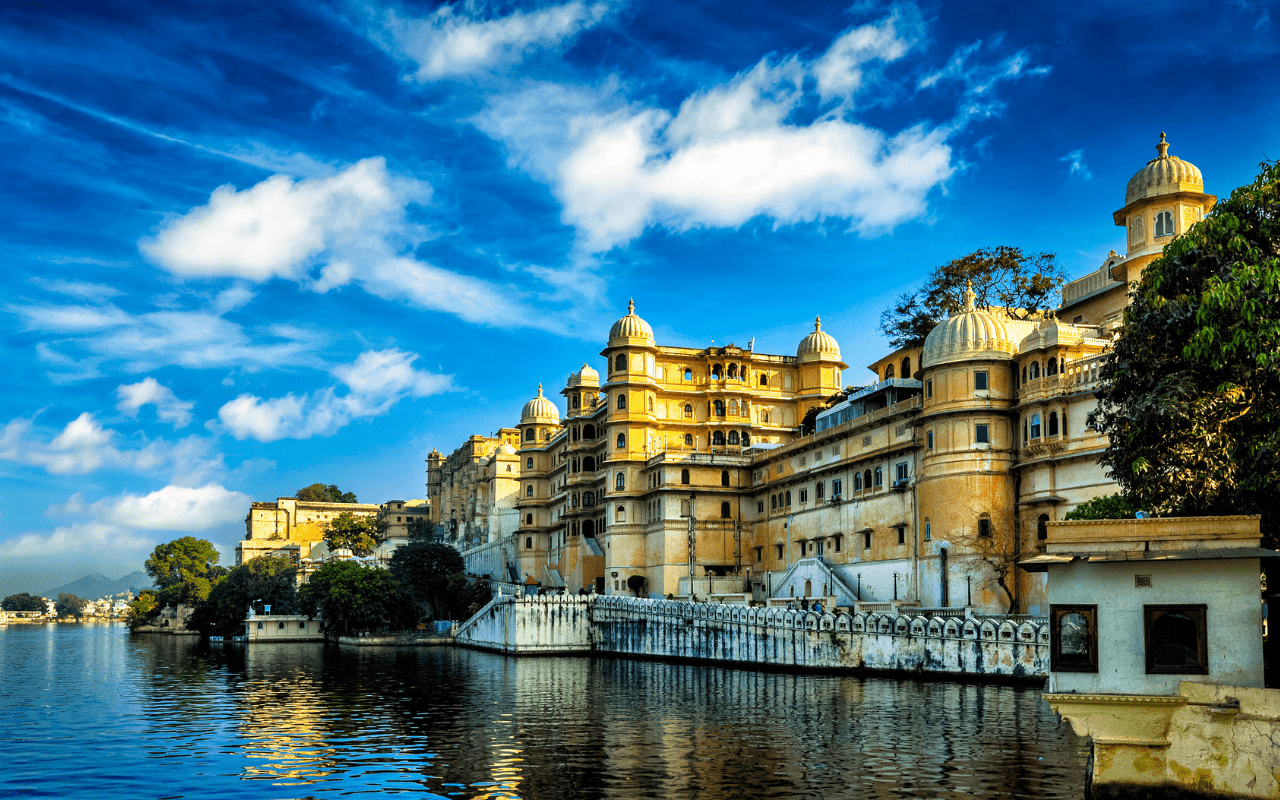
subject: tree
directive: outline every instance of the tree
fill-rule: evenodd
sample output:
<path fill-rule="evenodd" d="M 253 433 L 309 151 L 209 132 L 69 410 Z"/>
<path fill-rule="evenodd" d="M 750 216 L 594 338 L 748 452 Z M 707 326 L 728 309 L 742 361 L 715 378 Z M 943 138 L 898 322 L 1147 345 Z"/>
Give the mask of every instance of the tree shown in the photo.
<path fill-rule="evenodd" d="M 449 618 L 462 620 L 471 617 L 492 599 L 492 591 L 487 579 L 477 579 L 460 572 L 450 575 L 445 590 Z"/>
<path fill-rule="evenodd" d="M 329 561 L 321 565 L 310 577 L 299 593 L 304 613 L 318 613 L 323 617 L 326 633 L 342 634 L 355 630 L 366 630 L 387 627 L 403 627 L 416 622 L 417 616 L 411 600 L 404 595 L 395 578 L 389 571 L 374 567 L 367 567 L 351 561 Z"/>
<path fill-rule="evenodd" d="M 205 634 L 228 636 L 242 633 L 244 620 L 251 604 L 258 601 L 271 606 L 274 614 L 293 614 L 298 612 L 299 604 L 297 593 L 297 569 L 289 555 L 268 554 L 259 556 L 231 569 L 226 576 L 213 587 L 206 600 L 197 605 L 188 624 L 189 628 Z"/>
<path fill-rule="evenodd" d="M 440 538 L 437 532 L 437 526 L 433 524 L 425 517 L 416 517 L 406 525 L 409 541 L 436 541 Z"/>
<path fill-rule="evenodd" d="M 329 522 L 325 529 L 324 539 L 332 552 L 340 548 L 348 549 L 357 556 L 366 557 L 372 553 L 385 533 L 385 525 L 368 516 L 356 515 L 350 512 L 343 512 Z"/>
<path fill-rule="evenodd" d="M 157 600 L 161 606 L 175 606 L 179 604 L 192 604 L 205 599 L 216 581 L 226 574 L 226 569 L 216 566 L 220 556 L 210 541 L 187 536 L 157 546 L 145 563 L 145 569 L 155 582 L 158 589 Z"/>
<path fill-rule="evenodd" d="M 1132 519 L 1141 508 L 1129 497 L 1122 494 L 1112 494 L 1091 499 L 1078 505 L 1064 516 L 1063 520 L 1096 520 L 1119 519 Z"/>
<path fill-rule="evenodd" d="M 640 575 L 631 575 L 627 580 L 626 584 L 636 595 L 638 597 L 642 597 L 641 593 L 646 583 L 645 577 Z"/>
<path fill-rule="evenodd" d="M 880 316 L 880 329 L 895 347 L 919 346 L 936 325 L 961 308 L 967 283 L 971 281 L 978 308 L 997 306 L 1005 308 L 1015 318 L 1026 319 L 1051 306 L 1054 294 L 1064 281 L 1064 274 L 1051 253 L 1025 254 L 1017 247 L 1000 246 L 980 249 L 935 268 L 921 290 L 905 293 Z"/>
<path fill-rule="evenodd" d="M 355 493 L 343 492 L 335 485 L 327 485 L 320 483 L 315 483 L 298 490 L 295 495 L 296 499 L 305 501 L 333 503 L 358 503 Z"/>
<path fill-rule="evenodd" d="M 1101 460 L 1125 493 L 1143 508 L 1160 515 L 1261 513 L 1264 541 L 1271 548 L 1280 544 L 1280 356 L 1280 163 L 1264 162 L 1254 183 L 1238 188 L 1192 229 L 1170 242 L 1134 285 L 1122 332 L 1103 366 L 1098 410 L 1090 418 L 1110 440 Z"/>
<path fill-rule="evenodd" d="M 128 605 L 128 612 L 127 623 L 131 631 L 149 623 L 162 610 L 157 598 L 157 593 L 152 590 L 143 590 L 137 598 Z"/>
<path fill-rule="evenodd" d="M 59 617 L 66 616 L 72 616 L 78 618 L 82 616 L 85 608 L 88 604 L 88 601 L 76 595 L 67 593 L 60 593 L 55 603 L 55 611 Z"/>
<path fill-rule="evenodd" d="M 429 614 L 433 618 L 443 617 L 449 609 L 447 602 L 450 576 L 464 572 L 465 566 L 461 553 L 451 545 L 420 540 L 412 540 L 397 548 L 390 558 L 389 569 L 416 604 L 421 614 Z"/>
<path fill-rule="evenodd" d="M 46 612 L 46 604 L 43 599 L 25 592 L 6 596 L 0 605 L 4 611 L 16 612 L 21 611 L 33 612 L 31 611 Z"/>

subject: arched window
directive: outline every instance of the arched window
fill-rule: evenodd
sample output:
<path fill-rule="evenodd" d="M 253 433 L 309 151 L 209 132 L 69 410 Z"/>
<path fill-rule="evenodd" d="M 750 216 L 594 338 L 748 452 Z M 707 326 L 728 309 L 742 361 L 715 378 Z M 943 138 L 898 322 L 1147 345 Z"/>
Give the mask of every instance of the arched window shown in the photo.
<path fill-rule="evenodd" d="M 895 378 L 895 366 L 892 364 L 890 364 L 885 367 L 885 372 L 884 376 L 886 380 Z"/>
<path fill-rule="evenodd" d="M 721 485 L 725 487 L 730 486 L 730 476 L 728 470 L 723 470 L 721 476 Z"/>
<path fill-rule="evenodd" d="M 1040 375 L 1040 366 L 1038 361 L 1032 361 L 1029 366 L 1030 371 L 1029 376 L 1031 380 L 1039 379 Z"/>
<path fill-rule="evenodd" d="M 575 473 L 579 472 L 579 462 L 576 458 L 571 460 L 571 472 Z"/>
<path fill-rule="evenodd" d="M 712 378 L 718 380 L 723 377 L 723 367 L 719 364 L 715 364 L 712 368 Z"/>
<path fill-rule="evenodd" d="M 593 456 L 586 456 L 583 460 L 582 467 L 583 471 L 595 471 L 595 461 Z"/>
<path fill-rule="evenodd" d="M 883 473 L 882 468 L 878 466 L 874 471 L 874 486 L 879 487 L 883 485 Z"/>
<path fill-rule="evenodd" d="M 770 510 L 777 510 L 777 501 L 778 499 L 776 494 L 771 496 L 770 501 Z"/>
<path fill-rule="evenodd" d="M 989 515 L 983 513 L 978 520 L 978 536 L 984 538 L 989 538 L 991 535 L 991 521 Z"/>
<path fill-rule="evenodd" d="M 725 442 L 724 432 L 720 431 L 714 431 L 712 435 L 712 442 L 713 446 L 723 446 Z"/>
<path fill-rule="evenodd" d="M 760 422 L 767 425 L 770 421 L 770 415 L 768 411 L 760 411 Z"/>
<path fill-rule="evenodd" d="M 1032 439 L 1037 439 L 1041 437 L 1041 416 L 1037 413 L 1031 415 L 1030 435 Z"/>
<path fill-rule="evenodd" d="M 1058 373 L 1058 363 L 1056 358 L 1050 358 L 1047 363 L 1046 375 L 1052 376 Z"/>
<path fill-rule="evenodd" d="M 594 537 L 595 529 L 595 525 L 594 521 L 589 519 L 582 522 L 581 532 L 584 537 Z"/>
<path fill-rule="evenodd" d="M 728 411 L 729 415 L 734 416 L 738 416 L 738 404 L 737 400 L 729 400 Z"/>
<path fill-rule="evenodd" d="M 1037 526 L 1037 539 L 1043 541 L 1047 539 L 1047 525 L 1049 518 L 1047 514 L 1041 514 L 1038 519 Z"/>
<path fill-rule="evenodd" d="M 536 433 L 535 429 L 528 429 L 525 433 L 525 441 L 535 441 Z"/>
<path fill-rule="evenodd" d="M 621 433 L 617 435 L 616 445 L 616 449 L 621 450 L 625 449 L 626 445 L 626 438 L 625 434 Z"/>
<path fill-rule="evenodd" d="M 730 504 L 727 500 L 721 503 L 721 518 L 729 518 L 731 515 Z"/>
<path fill-rule="evenodd" d="M 787 490 L 785 493 L 785 501 L 784 505 L 789 507 L 792 502 L 791 491 Z"/>
<path fill-rule="evenodd" d="M 615 477 L 615 489 L 619 491 L 625 490 L 626 482 L 625 477 L 625 473 L 621 472 L 618 472 Z"/>
<path fill-rule="evenodd" d="M 1048 419 L 1048 436 L 1056 436 L 1059 432 L 1058 416 L 1056 412 L 1051 412 Z"/>
<path fill-rule="evenodd" d="M 534 463 L 534 459 L 531 457 L 527 457 L 526 468 L 533 469 Z"/>
<path fill-rule="evenodd" d="M 627 407 L 626 398 L 626 394 L 619 394 L 617 398 L 617 409 L 621 410 L 625 410 Z"/>
<path fill-rule="evenodd" d="M 583 507 L 592 507 L 595 503 L 594 492 L 590 491 L 586 491 L 583 495 Z"/>
<path fill-rule="evenodd" d="M 924 525 L 924 539 L 927 541 L 931 540 L 931 524 L 930 520 L 926 517 Z"/>
<path fill-rule="evenodd" d="M 625 522 L 626 518 L 626 511 L 624 506 L 620 505 L 616 507 L 615 514 L 615 522 Z"/>
<path fill-rule="evenodd" d="M 572 407 L 576 409 L 580 407 L 580 399 L 578 395 L 574 395 L 572 398 Z"/>
<path fill-rule="evenodd" d="M 686 446 L 693 446 L 694 443 L 692 434 L 684 434 L 684 442 Z"/>
<path fill-rule="evenodd" d="M 690 500 L 682 500 L 680 506 L 681 510 L 680 512 L 682 517 L 686 517 L 686 518 L 690 516 Z"/>
<path fill-rule="evenodd" d="M 863 474 L 863 484 L 865 489 L 872 489 L 872 474 L 870 470 L 866 470 Z"/>
<path fill-rule="evenodd" d="M 859 491 L 863 489 L 863 482 L 861 473 L 855 472 L 854 475 L 854 487 L 855 491 Z"/>
<path fill-rule="evenodd" d="M 715 400 L 713 404 L 715 415 L 721 417 L 725 416 L 725 405 L 723 400 Z"/>
<path fill-rule="evenodd" d="M 578 506 L 579 498 L 578 494 L 575 493 L 570 496 L 571 503 L 570 501 L 570 506 L 575 508 Z"/>
<path fill-rule="evenodd" d="M 534 495 L 534 488 L 532 484 L 526 486 L 526 497 L 532 498 Z"/>
<path fill-rule="evenodd" d="M 1028 375 L 1027 366 L 1023 365 L 1021 372 L 1021 382 L 1026 383 L 1028 379 Z"/>
<path fill-rule="evenodd" d="M 768 380 L 767 375 L 761 374 L 759 377 L 759 385 L 763 387 L 768 386 Z"/>
<path fill-rule="evenodd" d="M 1160 237 L 1173 235 L 1174 231 L 1174 226 L 1173 217 L 1170 211 L 1162 211 L 1156 214 L 1155 223 L 1155 236 Z"/>
<path fill-rule="evenodd" d="M 525 545 L 526 549 L 533 549 L 533 542 L 532 537 L 526 537 L 526 541 Z M 532 524 L 532 518 L 530 514 L 529 522 Z"/>
<path fill-rule="evenodd" d="M 744 431 L 742 434 L 741 441 L 742 446 L 746 447 L 750 446 L 750 436 L 748 432 Z"/>
<path fill-rule="evenodd" d="M 815 500 L 820 501 L 824 498 L 825 486 L 825 482 L 820 481 L 815 484 Z"/>
<path fill-rule="evenodd" d="M 615 359 L 615 371 L 625 371 L 627 367 L 627 360 L 625 354 L 618 354 Z"/>
<path fill-rule="evenodd" d="M 574 441 L 579 441 L 579 430 L 576 426 L 571 429 L 572 439 Z"/>
<path fill-rule="evenodd" d="M 908 379 L 912 377 L 911 372 L 911 361 L 910 357 L 904 357 L 901 363 L 901 377 Z"/>
<path fill-rule="evenodd" d="M 589 424 L 583 428 L 582 436 L 584 440 L 593 440 L 596 436 L 594 425 Z"/>
<path fill-rule="evenodd" d="M 739 435 L 737 431 L 730 431 L 728 434 L 728 443 L 731 445 L 738 445 L 740 441 Z"/>
<path fill-rule="evenodd" d="M 683 411 L 686 418 L 693 418 L 693 409 L 691 404 L 685 404 Z"/>
<path fill-rule="evenodd" d="M 735 363 L 728 366 L 728 377 L 731 379 L 736 379 L 738 376 L 738 367 Z"/>
<path fill-rule="evenodd" d="M 691 368 L 686 368 L 684 371 L 684 380 L 687 382 L 691 382 L 693 379 L 693 374 Z"/>
<path fill-rule="evenodd" d="M 688 469 L 682 469 L 681 474 L 681 485 L 690 485 L 690 473 Z"/>

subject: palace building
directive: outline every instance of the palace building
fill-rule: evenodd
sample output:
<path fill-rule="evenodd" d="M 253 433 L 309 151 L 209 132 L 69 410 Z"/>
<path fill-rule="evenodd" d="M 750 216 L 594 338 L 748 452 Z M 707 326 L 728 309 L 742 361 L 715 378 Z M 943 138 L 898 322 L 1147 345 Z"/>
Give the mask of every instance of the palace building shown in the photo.
<path fill-rule="evenodd" d="M 816 321 L 791 355 L 771 355 L 732 345 L 699 349 L 660 345 L 633 305 L 608 331 L 599 372 L 585 363 L 562 388 L 564 414 L 540 387 L 515 426 L 496 437 L 475 437 L 446 460 L 433 450 L 427 474 L 432 513 L 463 541 L 469 570 L 506 580 L 564 590 L 782 603 L 808 596 L 834 605 L 891 604 L 1040 613 L 1045 603 L 1043 577 L 1016 569 L 1016 561 L 1043 548 L 1047 524 L 1086 500 L 1117 491 L 1097 460 L 1107 441 L 1088 425 L 1101 360 L 1121 324 L 1128 288 L 1168 242 L 1199 220 L 1215 203 L 1196 167 L 1169 154 L 1163 133 L 1155 157 L 1132 177 L 1114 221 L 1126 229 L 1127 254 L 1111 253 L 1098 270 L 1066 285 L 1057 311 L 1030 315 L 977 306 L 970 290 L 958 312 L 935 327 L 921 347 L 900 349 L 872 364 L 869 385 L 847 388 L 839 343 Z M 511 526 L 492 521 L 512 508 Z"/>

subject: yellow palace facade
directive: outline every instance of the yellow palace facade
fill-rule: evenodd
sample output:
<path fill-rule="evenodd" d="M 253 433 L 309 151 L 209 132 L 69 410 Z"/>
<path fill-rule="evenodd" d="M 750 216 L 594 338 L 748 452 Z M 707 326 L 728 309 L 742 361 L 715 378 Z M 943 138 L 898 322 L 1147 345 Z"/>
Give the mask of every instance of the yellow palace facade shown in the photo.
<path fill-rule="evenodd" d="M 563 590 L 781 603 L 820 598 L 830 605 L 891 604 L 1039 613 L 1045 604 L 1043 578 L 1020 572 L 1013 563 L 1042 547 L 1046 524 L 1088 499 L 1117 490 L 1096 460 L 1107 442 L 1087 425 L 1100 362 L 1121 322 L 1128 287 L 1168 241 L 1198 221 L 1214 204 L 1196 167 L 1169 154 L 1163 135 L 1156 156 L 1129 181 L 1124 205 L 1112 218 L 1126 230 L 1127 255 L 1110 254 L 1098 270 L 1066 285 L 1058 311 L 1023 321 L 997 308 L 977 308 L 970 292 L 962 309 L 932 330 L 922 347 L 898 350 L 873 364 L 870 385 L 847 388 L 839 343 L 816 321 L 791 355 L 766 354 L 733 345 L 696 349 L 660 345 L 633 305 L 609 330 L 599 371 L 584 364 L 561 389 L 564 412 L 539 389 L 497 455 L 462 459 L 469 479 L 433 452 L 428 489 L 434 508 L 449 508 L 448 492 L 495 497 L 495 489 L 476 490 L 477 481 L 503 481 L 506 508 L 514 508 L 514 529 L 466 543 L 470 571 Z"/>

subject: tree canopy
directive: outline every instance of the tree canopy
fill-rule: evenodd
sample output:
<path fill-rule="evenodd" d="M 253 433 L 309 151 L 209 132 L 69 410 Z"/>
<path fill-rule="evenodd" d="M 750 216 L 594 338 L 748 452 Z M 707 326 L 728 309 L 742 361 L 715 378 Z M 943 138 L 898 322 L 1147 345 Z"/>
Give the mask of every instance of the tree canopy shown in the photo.
<path fill-rule="evenodd" d="M 157 546 L 145 563 L 146 572 L 151 576 L 159 590 L 157 599 L 161 606 L 195 603 L 205 599 L 216 581 L 226 574 L 226 569 L 217 566 L 219 554 L 210 541 L 187 536 Z"/>
<path fill-rule="evenodd" d="M 383 535 L 385 526 L 369 516 L 343 512 L 329 522 L 325 529 L 324 538 L 331 551 L 341 548 L 349 549 L 356 556 L 365 557 L 370 555 L 377 546 Z"/>
<path fill-rule="evenodd" d="M 127 623 L 130 629 L 134 630 L 141 626 L 145 625 L 159 613 L 161 607 L 157 599 L 157 592 L 150 590 L 143 590 L 138 597 L 129 604 Z"/>
<path fill-rule="evenodd" d="M 15 612 L 20 611 L 31 611 L 46 612 L 46 604 L 42 598 L 34 596 L 29 593 L 24 592 L 11 595 L 5 597 L 0 606 L 5 611 Z"/>
<path fill-rule="evenodd" d="M 304 501 L 338 503 L 358 503 L 356 495 L 351 492 L 343 492 L 335 485 L 327 485 L 320 483 L 315 483 L 298 490 L 295 495 L 296 499 Z"/>
<path fill-rule="evenodd" d="M 71 616 L 79 618 L 83 615 L 85 609 L 88 604 L 87 600 L 76 595 L 68 593 L 60 593 L 55 603 L 55 610 L 58 616 Z"/>
<path fill-rule="evenodd" d="M 404 596 L 395 578 L 389 571 L 374 567 L 367 567 L 351 561 L 328 561 L 321 565 L 310 577 L 299 592 L 303 613 L 320 613 L 323 618 L 326 632 L 336 634 L 389 627 L 399 628 L 416 623 L 418 615 L 411 600 Z"/>
<path fill-rule="evenodd" d="M 1277 534 L 1280 485 L 1280 164 L 1266 161 L 1254 183 L 1237 189 L 1205 218 L 1165 247 L 1162 256 L 1146 267 L 1126 311 L 1123 331 L 1102 370 L 1103 384 L 1094 421 L 1110 440 L 1102 460 L 1124 492 L 1143 508 L 1158 514 L 1261 513 L 1264 539 L 1271 548 L 1280 543 Z"/>
<path fill-rule="evenodd" d="M 1080 504 L 1063 516 L 1063 520 L 1088 520 L 1131 519 L 1135 517 L 1135 513 L 1143 509 L 1135 503 L 1132 498 L 1122 494 L 1113 494 L 1094 498 Z"/>
<path fill-rule="evenodd" d="M 268 554 L 259 556 L 231 569 L 226 576 L 213 587 L 206 600 L 196 607 L 188 626 L 204 634 L 228 636 L 243 633 L 243 623 L 250 605 L 258 601 L 271 606 L 273 614 L 293 614 L 298 612 L 299 604 L 296 587 L 297 571 L 292 559 L 284 554 Z"/>
<path fill-rule="evenodd" d="M 1064 281 L 1064 274 L 1051 253 L 1024 254 L 1018 247 L 999 246 L 994 248 L 983 248 L 934 268 L 924 286 L 916 291 L 905 293 L 880 316 L 880 329 L 895 347 L 920 346 L 934 326 L 961 308 L 967 283 L 971 281 L 977 307 L 1001 306 L 1016 318 L 1028 318 L 1053 305 L 1053 295 Z"/>
<path fill-rule="evenodd" d="M 415 517 L 408 523 L 407 528 L 408 538 L 412 541 L 432 541 L 438 538 L 436 531 L 437 526 L 433 524 L 425 517 Z"/>
<path fill-rule="evenodd" d="M 412 540 L 397 548 L 390 559 L 389 568 L 404 589 L 415 601 L 422 614 L 430 613 L 433 618 L 443 617 L 448 610 L 449 581 L 451 576 L 464 572 L 464 561 L 458 550 L 450 545 L 420 540 Z"/>

